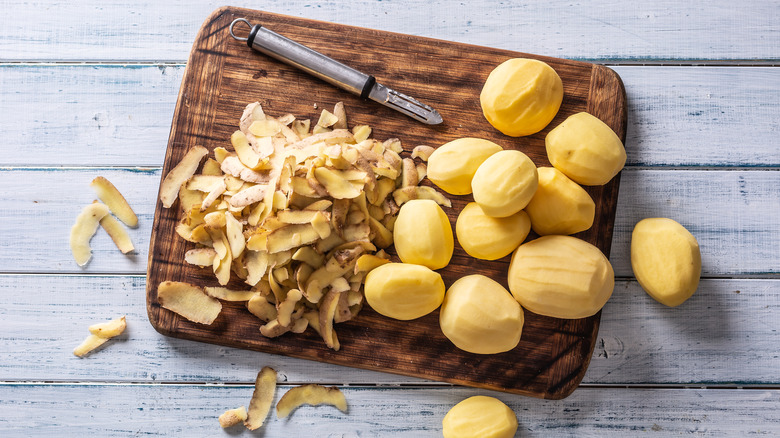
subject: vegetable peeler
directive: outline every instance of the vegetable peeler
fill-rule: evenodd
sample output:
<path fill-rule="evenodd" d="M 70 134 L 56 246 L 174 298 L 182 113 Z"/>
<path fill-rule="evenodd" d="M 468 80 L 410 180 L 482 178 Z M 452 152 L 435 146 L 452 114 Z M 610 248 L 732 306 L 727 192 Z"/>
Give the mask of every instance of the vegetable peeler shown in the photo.
<path fill-rule="evenodd" d="M 246 18 L 238 18 L 229 25 L 230 36 L 239 41 L 245 41 L 249 47 L 262 53 L 306 72 L 335 86 L 366 99 L 374 101 L 424 123 L 433 125 L 442 123 L 443 119 L 437 111 L 413 98 L 389 88 L 377 82 L 374 76 L 363 73 L 268 29 L 259 24 L 252 25 Z M 240 37 L 235 34 L 234 27 L 239 23 L 245 23 L 250 29 L 248 37 Z"/>

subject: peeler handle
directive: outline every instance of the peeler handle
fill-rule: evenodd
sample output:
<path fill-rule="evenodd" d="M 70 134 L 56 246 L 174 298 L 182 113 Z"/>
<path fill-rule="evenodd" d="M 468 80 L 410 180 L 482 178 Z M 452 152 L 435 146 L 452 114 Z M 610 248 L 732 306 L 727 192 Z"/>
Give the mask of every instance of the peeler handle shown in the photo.
<path fill-rule="evenodd" d="M 268 29 L 259 24 L 252 26 L 246 41 L 251 48 L 304 71 L 331 84 L 366 99 L 376 82 L 374 77 L 356 70 L 320 53 Z M 235 23 L 241 21 L 249 25 L 252 25 L 244 19 L 238 19 L 231 24 L 231 34 L 233 34 L 232 28 Z"/>

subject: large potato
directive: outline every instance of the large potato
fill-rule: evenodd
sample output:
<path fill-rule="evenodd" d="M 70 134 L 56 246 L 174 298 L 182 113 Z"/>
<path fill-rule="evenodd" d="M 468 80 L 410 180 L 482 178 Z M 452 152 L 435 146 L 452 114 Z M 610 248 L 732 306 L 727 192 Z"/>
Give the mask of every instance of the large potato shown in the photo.
<path fill-rule="evenodd" d="M 650 218 L 642 220 L 636 224 L 632 233 L 631 248 L 631 261 L 633 272 L 642 288 L 652 297 L 659 302 L 670 307 L 678 306 L 691 297 L 698 287 L 701 271 L 701 256 L 699 246 L 695 237 L 679 223 L 671 219 L 663 218 Z"/>
<path fill-rule="evenodd" d="M 508 351 L 516 347 L 520 339 L 524 321 L 524 315 L 521 306 L 503 286 L 488 277 L 476 274 L 460 278 L 447 290 L 440 312 L 440 326 L 443 333 L 456 347 L 472 353 L 483 354 L 494 354 Z"/>
<path fill-rule="evenodd" d="M 459 243 L 468 254 L 473 257 L 486 260 L 496 260 L 509 254 L 517 248 L 526 238 L 531 228 L 531 221 L 525 211 L 520 211 L 510 216 L 499 218 L 489 216 L 484 213 L 478 204 L 472 202 L 466 205 L 459 215 L 456 224 L 456 233 Z"/>
<path fill-rule="evenodd" d="M 544 236 L 520 246 L 513 255 L 508 272 L 508 283 L 510 291 L 524 308 L 540 315 L 566 319 L 576 319 L 591 316 L 598 312 L 610 298 L 614 288 L 614 271 L 608 260 L 598 248 L 580 239 L 569 236 Z"/>
<path fill-rule="evenodd" d="M 437 148 L 429 157 L 427 168 L 427 177 L 442 190 L 455 195 L 465 195 L 472 193 L 471 182 L 478 167 L 490 156 L 502 150 L 502 147 L 490 141 L 476 138 L 460 138 L 447 143 Z"/>
<path fill-rule="evenodd" d="M 612 129 L 599 119 L 588 113 L 582 112 L 570 116 L 558 126 L 549 132 L 545 139 L 546 149 L 549 160 L 553 166 L 562 172 L 575 182 L 585 185 L 602 185 L 608 182 L 624 167 L 626 159 L 626 153 L 622 142 Z"/>
<path fill-rule="evenodd" d="M 539 132 L 553 120 L 561 105 L 563 96 L 563 88 L 561 79 L 555 71 L 544 62 L 531 59 L 517 58 L 508 60 L 496 67 L 489 75 L 480 94 L 480 101 L 483 113 L 489 123 L 504 134 L 515 137 L 529 135 Z"/>
<path fill-rule="evenodd" d="M 504 150 L 491 156 L 483 162 L 477 170 L 472 181 L 473 196 L 475 201 L 482 209 L 485 214 L 495 217 L 504 217 L 512 215 L 523 209 L 531 199 L 536 191 L 538 184 L 538 178 L 536 166 L 529 157 L 520 151 L 512 150 Z"/>
<path fill-rule="evenodd" d="M 473 396 L 462 401 L 451 408 L 442 421 L 444 438 L 509 438 L 514 437 L 518 427 L 516 415 L 507 405 L 494 397 L 482 396 Z"/>
<path fill-rule="evenodd" d="M 409 320 L 418 318 L 432 312 L 441 305 L 445 294 L 445 287 L 441 275 L 423 266 L 403 263 L 388 263 L 371 270 L 366 277 L 365 286 L 365 298 L 369 305 L 377 312 L 388 317 L 401 320 Z"/>
<path fill-rule="evenodd" d="M 451 226 L 448 217 L 434 200 L 419 199 L 406 202 L 399 211 L 393 230 L 393 238 L 397 254 L 404 263 L 423 265 L 431 269 L 439 269 L 448 265 L 454 249 L 454 240 Z"/>
<path fill-rule="evenodd" d="M 579 185 L 555 168 L 547 167 L 537 168 L 539 183 L 537 190 L 525 210 L 530 218 L 531 226 L 538 235 L 568 235 L 587 230 L 592 226 L 595 215 L 595 203 L 588 193 Z"/>

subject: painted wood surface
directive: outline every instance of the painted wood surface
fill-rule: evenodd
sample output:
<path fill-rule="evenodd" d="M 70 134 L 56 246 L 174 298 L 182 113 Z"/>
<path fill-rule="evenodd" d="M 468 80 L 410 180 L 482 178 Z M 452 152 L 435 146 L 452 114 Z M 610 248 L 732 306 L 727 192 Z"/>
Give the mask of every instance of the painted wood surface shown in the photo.
<path fill-rule="evenodd" d="M 53 273 L 114 273 L 145 274 L 149 239 L 160 174 L 159 168 L 88 168 L 0 168 L 0 185 L 7 190 L 0 202 L 0 222 L 7 225 L 0 230 L 0 259 L 4 272 Z M 704 277 L 772 275 L 780 274 L 780 247 L 777 243 L 780 236 L 780 171 L 755 169 L 670 171 L 658 169 L 628 168 L 622 172 L 611 258 L 617 277 L 631 277 L 629 242 L 634 224 L 643 218 L 660 216 L 673 218 L 690 229 L 701 243 Z M 120 189 L 139 216 L 139 228 L 128 230 L 137 250 L 127 255 L 119 253 L 108 235 L 99 231 L 92 240 L 93 258 L 84 269 L 73 263 L 68 244 L 69 231 L 78 212 L 95 197 L 88 183 L 97 176 L 105 176 Z"/>
<path fill-rule="evenodd" d="M 55 434 L 70 436 L 140 436 L 147 435 L 171 437 L 189 436 L 206 437 L 245 436 L 283 437 L 441 437 L 441 420 L 449 407 L 472 395 L 487 395 L 499 398 L 515 411 L 519 422 L 518 437 L 571 436 L 586 437 L 666 436 L 689 435 L 708 437 L 761 435 L 772 436 L 780 434 L 780 390 L 739 390 L 582 388 L 569 398 L 561 401 L 549 401 L 456 387 L 438 389 L 422 387 L 341 387 L 348 401 L 348 413 L 344 414 L 330 406 L 303 406 L 283 420 L 271 413 L 262 429 L 252 434 L 240 426 L 222 431 L 216 418 L 225 410 L 248 404 L 252 391 L 252 386 L 146 385 L 0 384 L 0 406 L 17 406 L 0 418 L 0 427 L 11 437 L 51 436 Z M 274 404 L 291 386 L 281 385 L 277 389 Z M 68 405 L 57 402 L 67 393 Z"/>
<path fill-rule="evenodd" d="M 0 149 L 8 152 L 0 156 L 1 166 L 162 166 L 174 108 L 184 69 L 182 65 L 116 65 L 0 64 L 0 105 L 6 117 L 1 123 L 5 139 Z M 776 143 L 780 128 L 780 69 L 768 67 L 693 67 L 613 66 L 625 84 L 629 104 L 626 146 L 629 166 L 661 166 L 712 167 L 737 166 L 780 167 L 780 149 Z M 247 104 L 264 96 L 246 96 Z"/>
<path fill-rule="evenodd" d="M 35 275 L 3 275 L 0 280 L 0 349 L 6 356 L 0 363 L 0 381 L 165 382 L 252 383 L 259 366 L 273 366 L 280 374 L 280 381 L 291 383 L 366 384 L 424 384 L 425 380 L 380 373 L 165 337 L 156 332 L 148 322 L 144 305 L 145 278 L 141 276 Z M 633 280 L 621 280 L 604 310 L 596 347 L 583 383 L 587 385 L 713 385 L 728 386 L 777 385 L 780 360 L 777 347 L 780 343 L 780 280 L 727 280 L 703 280 L 693 299 L 672 310 L 655 302 Z M 88 325 L 127 314 L 128 332 L 86 358 L 80 359 L 71 354 L 73 348 L 86 336 Z"/>
<path fill-rule="evenodd" d="M 551 56 L 615 62 L 620 61 L 642 62 L 713 61 L 777 62 L 780 58 L 777 49 L 779 9 L 776 1 L 749 0 L 736 3 L 725 0 L 710 1 L 705 4 L 645 0 L 623 4 L 608 0 L 588 2 L 555 1 L 539 3 L 490 0 L 439 3 L 422 0 L 393 1 L 369 0 L 317 2 L 308 0 L 271 0 L 262 2 L 234 1 L 233 5 L 345 24 L 482 45 Z M 109 5 L 88 1 L 14 1 L 3 2 L 3 13 L 0 19 L 0 58 L 6 60 L 182 61 L 186 59 L 194 36 L 207 15 L 225 3 L 218 1 L 116 1 Z"/>

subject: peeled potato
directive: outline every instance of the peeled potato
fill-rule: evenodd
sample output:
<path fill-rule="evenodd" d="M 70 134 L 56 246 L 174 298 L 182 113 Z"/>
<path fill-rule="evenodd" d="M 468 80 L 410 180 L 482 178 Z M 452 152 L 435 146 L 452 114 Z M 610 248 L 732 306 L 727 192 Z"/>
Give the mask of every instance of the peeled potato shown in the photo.
<path fill-rule="evenodd" d="M 454 249 L 454 240 L 451 226 L 448 217 L 435 201 L 422 199 L 407 201 L 400 209 L 394 226 L 393 235 L 395 247 L 399 258 L 405 263 L 422 265 L 432 269 L 439 269 L 448 265 Z"/>
<path fill-rule="evenodd" d="M 530 218 L 531 226 L 538 235 L 568 235 L 587 230 L 592 226 L 595 215 L 595 203 L 587 192 L 579 185 L 571 180 L 558 170 L 550 167 L 542 167 L 537 169 L 539 181 L 537 191 L 525 209 Z"/>
<path fill-rule="evenodd" d="M 670 307 L 678 306 L 690 298 L 697 289 L 701 273 L 701 256 L 699 246 L 695 237 L 679 223 L 671 219 L 663 218 L 647 218 L 636 224 L 632 233 L 631 248 L 631 260 L 633 272 L 642 288 L 652 297 L 659 302 Z"/>
<path fill-rule="evenodd" d="M 565 121 L 549 132 L 545 139 L 546 149 L 549 160 L 554 167 L 562 172 L 575 182 L 585 185 L 602 185 L 608 182 L 624 167 L 626 159 L 626 153 L 622 142 L 612 129 L 602 121 L 589 113 L 581 112 L 568 117 Z"/>
<path fill-rule="evenodd" d="M 490 124 L 503 133 L 513 137 L 530 135 L 540 131 L 552 121 L 561 106 L 563 95 L 563 88 L 561 79 L 552 67 L 541 61 L 531 59 L 517 58 L 505 61 L 493 70 L 487 78 L 480 95 L 480 101 L 483 113 Z"/>
<path fill-rule="evenodd" d="M 444 335 L 457 347 L 468 352 L 480 354 L 494 354 L 508 351 L 516 347 L 520 339 L 524 322 L 524 316 L 522 308 L 509 292 L 497 282 L 483 275 L 471 275 L 457 279 L 447 291 L 440 312 L 440 327 Z"/>
<path fill-rule="evenodd" d="M 485 396 L 473 396 L 462 401 L 451 408 L 442 421 L 444 438 L 509 438 L 514 437 L 518 427 L 516 415 L 508 406 L 496 398 Z"/>
<path fill-rule="evenodd" d="M 525 211 L 520 211 L 510 216 L 499 218 L 486 215 L 477 203 L 468 203 L 459 214 L 456 224 L 456 233 L 459 243 L 470 256 L 485 260 L 495 260 L 510 254 L 526 239 L 531 227 L 531 221 Z"/>
<path fill-rule="evenodd" d="M 437 148 L 428 158 L 427 177 L 437 186 L 448 193 L 456 195 L 464 195 L 472 193 L 471 181 L 478 167 L 490 156 L 502 150 L 502 147 L 490 141 L 476 138 L 460 138 L 447 143 Z"/>
<path fill-rule="evenodd" d="M 366 275 L 365 288 L 365 298 L 369 305 L 376 311 L 385 316 L 400 320 L 409 320 L 418 318 L 432 312 L 441 305 L 445 294 L 445 286 L 440 274 L 433 271 L 424 266 L 402 263 L 387 263 L 374 269 Z"/>
<path fill-rule="evenodd" d="M 492 155 L 483 162 L 477 170 L 472 181 L 473 196 L 475 201 L 487 216 L 504 217 L 512 215 L 523 209 L 531 199 L 536 191 L 538 184 L 538 179 L 536 166 L 529 157 L 520 151 L 512 150 L 505 150 Z"/>
<path fill-rule="evenodd" d="M 598 248 L 580 239 L 569 236 L 544 236 L 520 246 L 513 254 L 508 273 L 508 283 L 510 291 L 524 308 L 540 315 L 566 319 L 576 319 L 591 316 L 598 312 L 610 298 L 614 288 L 614 271 L 608 260 Z"/>

